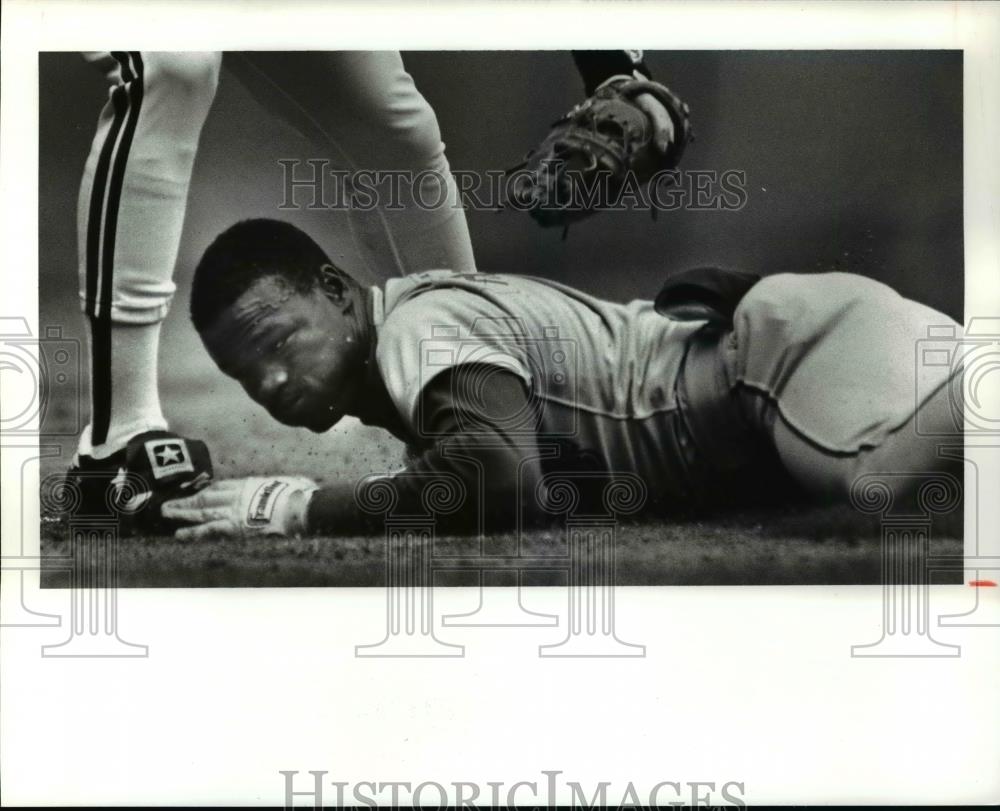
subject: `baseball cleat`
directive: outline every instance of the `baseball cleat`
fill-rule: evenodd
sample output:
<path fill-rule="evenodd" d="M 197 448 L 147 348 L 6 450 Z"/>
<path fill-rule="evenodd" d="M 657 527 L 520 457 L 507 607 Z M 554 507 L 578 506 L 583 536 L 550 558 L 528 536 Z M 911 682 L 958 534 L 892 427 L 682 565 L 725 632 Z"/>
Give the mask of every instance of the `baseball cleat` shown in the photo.
<path fill-rule="evenodd" d="M 160 508 L 165 501 L 193 494 L 209 484 L 214 476 L 208 448 L 203 441 L 185 438 L 168 431 L 157 430 L 143 433 L 132 438 L 124 448 L 107 458 L 97 459 L 87 455 L 78 455 L 62 481 L 58 500 L 74 518 L 85 517 L 118 519 L 121 535 L 148 534 L 172 534 L 177 526 L 162 517 Z"/>

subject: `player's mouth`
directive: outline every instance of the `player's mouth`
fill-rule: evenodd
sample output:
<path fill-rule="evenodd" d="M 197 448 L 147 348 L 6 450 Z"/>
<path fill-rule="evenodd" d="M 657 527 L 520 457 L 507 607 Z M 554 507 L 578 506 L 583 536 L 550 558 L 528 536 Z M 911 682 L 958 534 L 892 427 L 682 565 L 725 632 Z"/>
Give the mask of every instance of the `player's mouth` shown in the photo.
<path fill-rule="evenodd" d="M 302 410 L 302 406 L 304 398 L 302 394 L 293 392 L 284 395 L 268 406 L 268 410 L 272 417 L 285 424 L 292 425 L 297 425 L 302 424 L 298 418 Z"/>

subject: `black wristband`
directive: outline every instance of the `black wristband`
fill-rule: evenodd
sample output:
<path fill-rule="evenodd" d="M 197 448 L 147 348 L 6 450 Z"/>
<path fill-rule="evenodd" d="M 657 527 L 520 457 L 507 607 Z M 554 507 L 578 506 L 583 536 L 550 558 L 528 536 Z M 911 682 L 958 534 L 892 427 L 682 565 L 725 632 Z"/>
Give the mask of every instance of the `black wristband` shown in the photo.
<path fill-rule="evenodd" d="M 573 51 L 572 55 L 585 86 L 585 95 L 591 96 L 596 88 L 612 76 L 619 75 L 633 76 L 636 70 L 647 78 L 652 78 L 651 73 L 643 61 L 643 52 L 638 50 L 600 50 L 598 51 Z"/>

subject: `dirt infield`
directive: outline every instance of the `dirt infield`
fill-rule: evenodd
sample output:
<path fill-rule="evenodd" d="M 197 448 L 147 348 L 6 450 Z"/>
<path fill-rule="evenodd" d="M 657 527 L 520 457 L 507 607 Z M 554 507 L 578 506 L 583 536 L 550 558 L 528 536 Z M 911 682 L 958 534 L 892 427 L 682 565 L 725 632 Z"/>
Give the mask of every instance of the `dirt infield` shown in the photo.
<path fill-rule="evenodd" d="M 617 533 L 615 582 L 620 585 L 705 585 L 878 584 L 881 576 L 881 547 L 879 523 L 843 508 L 795 510 L 781 515 L 746 512 L 711 521 L 622 525 Z M 124 587 L 194 587 L 381 586 L 386 582 L 386 541 L 378 537 L 321 537 L 298 540 L 213 541 L 183 544 L 167 537 L 125 538 L 118 548 L 119 584 Z M 519 567 L 523 585 L 556 585 L 566 583 L 567 559 L 564 533 L 557 530 L 532 532 L 521 539 L 520 564 L 514 535 L 492 537 L 486 540 L 497 567 L 491 570 L 494 585 L 516 585 Z M 479 574 L 474 569 L 479 543 L 471 539 L 441 538 L 434 542 L 432 561 L 437 585 L 477 585 Z M 68 572 L 59 569 L 71 553 L 64 522 L 44 523 L 42 551 L 48 565 L 42 585 L 55 588 L 68 584 Z M 939 521 L 930 547 L 934 555 L 961 555 L 962 548 L 959 521 Z M 959 582 L 959 574 L 937 577 L 934 582 Z M 541 568 L 538 560 L 551 561 L 551 568 Z"/>

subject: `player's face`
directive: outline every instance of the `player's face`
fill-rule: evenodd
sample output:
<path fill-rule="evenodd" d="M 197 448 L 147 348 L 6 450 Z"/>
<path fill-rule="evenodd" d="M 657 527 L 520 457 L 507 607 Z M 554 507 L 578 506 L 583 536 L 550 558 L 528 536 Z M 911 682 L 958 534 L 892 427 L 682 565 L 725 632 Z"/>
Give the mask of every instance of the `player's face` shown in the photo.
<path fill-rule="evenodd" d="M 257 282 L 222 313 L 203 336 L 206 347 L 221 370 L 238 381 L 253 400 L 264 406 L 275 419 L 287 425 L 305 427 L 318 432 L 327 430 L 352 409 L 363 382 L 364 351 L 355 319 L 317 288 L 305 294 L 294 291 L 278 279 L 267 277 Z"/>

